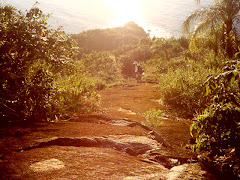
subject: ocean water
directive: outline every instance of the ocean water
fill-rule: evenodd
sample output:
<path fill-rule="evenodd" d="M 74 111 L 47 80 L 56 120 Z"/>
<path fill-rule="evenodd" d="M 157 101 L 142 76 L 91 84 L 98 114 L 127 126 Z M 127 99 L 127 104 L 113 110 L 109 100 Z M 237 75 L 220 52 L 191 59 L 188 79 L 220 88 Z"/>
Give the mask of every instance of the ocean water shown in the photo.
<path fill-rule="evenodd" d="M 127 21 L 134 21 L 146 30 L 146 32 L 150 32 L 153 35 L 160 37 L 181 36 L 181 26 L 187 16 L 196 9 L 199 8 L 195 0 L 87 0 L 38 0 L 37 6 L 46 14 L 51 14 L 51 17 L 48 23 L 54 28 L 59 26 L 63 26 L 65 32 L 70 34 L 98 28 L 107 28 L 119 26 L 123 26 Z M 28 10 L 35 5 L 36 0 L 0 0 L 0 3 L 9 4 L 23 11 Z M 214 0 L 202 0 L 200 5 L 205 7 L 214 3 Z"/>

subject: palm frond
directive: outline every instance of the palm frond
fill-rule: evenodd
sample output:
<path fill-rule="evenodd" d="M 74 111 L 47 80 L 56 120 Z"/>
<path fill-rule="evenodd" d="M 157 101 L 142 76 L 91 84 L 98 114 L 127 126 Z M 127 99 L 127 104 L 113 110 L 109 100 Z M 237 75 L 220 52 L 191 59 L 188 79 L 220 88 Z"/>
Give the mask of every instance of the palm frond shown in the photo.
<path fill-rule="evenodd" d="M 191 30 L 192 25 L 197 21 L 198 21 L 201 16 L 202 16 L 202 12 L 201 9 L 198 9 L 196 10 L 187 17 L 184 22 L 182 26 L 182 30 L 184 34 L 189 34 Z"/>
<path fill-rule="evenodd" d="M 209 31 L 209 29 L 213 29 L 211 28 L 215 26 L 215 22 L 210 20 L 208 21 L 202 22 L 197 25 L 194 30 L 192 36 L 193 34 L 193 38 L 195 38 L 198 34 L 202 34 L 206 32 L 207 31 Z"/>
<path fill-rule="evenodd" d="M 218 21 L 219 18 L 218 17 L 220 13 L 218 7 L 211 6 L 208 8 L 198 9 L 196 10 L 191 14 L 187 17 L 182 26 L 183 35 L 184 34 L 190 34 L 190 32 L 194 30 L 193 27 L 198 24 L 200 23 L 202 24 L 201 26 L 205 25 L 208 26 L 209 21 Z M 205 22 L 207 23 L 204 23 Z"/>
<path fill-rule="evenodd" d="M 240 14 L 240 0 L 215 0 L 215 4 L 206 8 L 197 9 L 191 14 L 187 17 L 182 26 L 182 30 L 183 34 L 191 35 L 190 38 L 193 43 L 197 40 L 199 35 L 210 36 L 214 34 L 215 37 L 220 36 L 222 44 L 224 44 L 224 48 L 229 57 L 232 57 L 236 43 L 234 38 L 238 36 L 235 30 L 234 32 L 234 21 L 236 23 Z M 195 1 L 200 2 L 200 0 Z M 214 42 L 217 44 L 217 41 Z"/>

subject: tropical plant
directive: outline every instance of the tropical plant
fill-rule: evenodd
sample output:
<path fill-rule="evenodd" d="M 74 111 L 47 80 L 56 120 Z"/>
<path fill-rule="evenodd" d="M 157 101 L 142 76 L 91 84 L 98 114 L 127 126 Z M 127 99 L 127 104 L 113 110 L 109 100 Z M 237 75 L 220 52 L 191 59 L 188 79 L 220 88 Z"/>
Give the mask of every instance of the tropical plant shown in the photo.
<path fill-rule="evenodd" d="M 157 66 L 157 70 L 155 67 L 155 73 L 157 80 L 159 84 L 159 89 L 161 93 L 161 96 L 164 102 L 176 108 L 177 109 L 181 109 L 182 114 L 191 116 L 198 111 L 205 108 L 205 104 L 207 99 L 204 97 L 203 88 L 204 90 L 203 84 L 207 79 L 210 74 L 215 74 L 219 72 L 219 69 L 215 63 L 215 61 L 208 60 L 196 61 L 190 59 L 186 59 L 183 57 L 177 57 L 179 58 L 174 58 L 167 62 L 163 60 L 158 61 L 159 66 Z"/>
<path fill-rule="evenodd" d="M 240 61 L 229 61 L 227 65 L 222 73 L 215 77 L 211 77 L 207 80 L 205 84 L 206 90 L 206 94 L 207 98 L 211 99 L 211 104 L 205 109 L 203 113 L 198 115 L 195 120 L 191 127 L 191 131 L 192 135 L 196 137 L 196 143 L 193 147 L 197 152 L 201 153 L 205 153 L 210 159 L 209 163 L 213 163 L 213 167 L 214 166 L 224 174 L 232 176 L 237 179 L 240 178 L 240 117 Z"/>
<path fill-rule="evenodd" d="M 209 35 L 213 35 L 213 41 L 215 45 L 214 49 L 219 44 L 225 52 L 228 57 L 232 58 L 236 50 L 236 41 L 237 37 L 234 25 L 234 21 L 239 17 L 240 5 L 240 0 L 216 0 L 214 5 L 212 5 L 206 8 L 200 8 L 195 11 L 189 16 L 187 18 L 184 22 L 183 27 L 183 32 L 189 34 L 192 32 L 192 40 L 194 40 L 197 35 L 206 33 Z M 197 27 L 193 29 L 193 26 L 197 23 Z M 219 34 L 221 34 L 220 43 L 219 40 Z"/>

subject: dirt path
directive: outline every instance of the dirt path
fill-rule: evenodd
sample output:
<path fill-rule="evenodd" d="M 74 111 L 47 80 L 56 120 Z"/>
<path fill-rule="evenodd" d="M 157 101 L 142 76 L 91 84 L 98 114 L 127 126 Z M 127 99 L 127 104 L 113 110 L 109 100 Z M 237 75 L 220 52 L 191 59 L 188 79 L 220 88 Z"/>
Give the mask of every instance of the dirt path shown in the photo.
<path fill-rule="evenodd" d="M 156 84 L 138 83 L 132 80 L 121 86 L 117 86 L 100 92 L 102 97 L 101 111 L 97 113 L 80 115 L 76 114 L 73 120 L 66 122 L 61 122 L 48 124 L 44 123 L 40 123 L 34 126 L 28 126 L 24 128 L 16 127 L 1 129 L 0 154 L 0 174 L 2 179 L 112 179 L 214 179 L 211 175 L 203 169 L 196 159 L 196 155 L 191 152 L 188 142 L 190 138 L 189 131 L 190 120 L 176 117 L 173 112 L 161 104 L 160 98 L 157 92 Z M 151 130 L 146 127 L 142 126 L 140 122 L 144 119 L 142 114 L 151 108 L 160 109 L 166 114 L 163 120 L 163 124 Z"/>

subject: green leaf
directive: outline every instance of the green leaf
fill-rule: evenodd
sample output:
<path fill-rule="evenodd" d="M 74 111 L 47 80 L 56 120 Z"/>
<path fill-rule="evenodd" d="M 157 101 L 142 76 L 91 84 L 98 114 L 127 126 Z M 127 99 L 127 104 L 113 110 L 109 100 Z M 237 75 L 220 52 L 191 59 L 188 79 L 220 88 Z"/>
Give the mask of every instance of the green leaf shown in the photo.
<path fill-rule="evenodd" d="M 206 91 L 205 95 L 208 96 L 210 93 L 211 95 L 211 90 L 209 86 L 206 86 Z"/>

